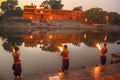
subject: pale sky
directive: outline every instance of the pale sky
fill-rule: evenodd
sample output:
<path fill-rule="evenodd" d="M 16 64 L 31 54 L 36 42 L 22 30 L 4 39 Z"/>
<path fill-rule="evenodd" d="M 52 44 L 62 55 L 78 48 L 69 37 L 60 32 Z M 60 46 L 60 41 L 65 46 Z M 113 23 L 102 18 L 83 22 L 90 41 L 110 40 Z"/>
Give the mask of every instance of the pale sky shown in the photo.
<path fill-rule="evenodd" d="M 72 7 L 82 6 L 84 11 L 91 8 L 97 7 L 101 8 L 105 11 L 112 12 L 118 12 L 120 15 L 120 0 L 61 0 L 64 5 L 63 9 L 66 10 L 71 10 L 74 8 Z M 19 5 L 20 5 L 22 9 L 24 5 L 29 5 L 33 2 L 36 6 L 37 5 L 38 8 L 40 4 L 40 3 L 44 1 L 45 0 L 17 0 L 19 1 Z M 2 1 L 4 0 L 0 0 L 0 2 Z"/>

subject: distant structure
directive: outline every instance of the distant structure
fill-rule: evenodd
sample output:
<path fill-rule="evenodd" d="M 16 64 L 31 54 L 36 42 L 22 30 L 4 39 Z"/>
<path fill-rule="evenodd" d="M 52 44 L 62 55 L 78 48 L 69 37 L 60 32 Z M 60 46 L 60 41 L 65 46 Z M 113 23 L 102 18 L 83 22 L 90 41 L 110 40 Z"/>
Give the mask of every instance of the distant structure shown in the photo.
<path fill-rule="evenodd" d="M 34 19 L 47 21 L 50 20 L 82 20 L 83 18 L 83 11 L 68 10 L 58 10 L 46 9 L 45 10 L 44 5 L 45 4 L 41 3 L 40 8 L 38 8 L 34 5 L 33 4 L 29 5 L 25 5 L 24 8 L 23 15 L 23 19 Z"/>

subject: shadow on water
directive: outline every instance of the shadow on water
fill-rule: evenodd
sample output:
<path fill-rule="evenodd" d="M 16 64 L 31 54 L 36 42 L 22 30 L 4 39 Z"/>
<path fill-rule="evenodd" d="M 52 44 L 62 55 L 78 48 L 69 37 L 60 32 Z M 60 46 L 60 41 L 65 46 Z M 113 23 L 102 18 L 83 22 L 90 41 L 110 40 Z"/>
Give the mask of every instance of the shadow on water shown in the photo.
<path fill-rule="evenodd" d="M 24 35 L 22 33 L 21 35 L 16 37 L 16 36 L 11 35 L 10 37 L 10 35 L 5 37 L 1 35 L 3 41 L 4 40 L 5 40 L 2 45 L 3 47 L 6 51 L 10 51 L 10 49 L 11 45 L 20 46 L 24 43 L 24 46 L 27 47 L 36 47 L 38 45 L 40 46 L 41 50 L 46 51 L 54 52 L 59 50 L 58 47 L 59 46 L 60 46 L 65 43 L 70 43 L 74 45 L 75 46 L 80 46 L 81 41 L 82 42 L 84 43 L 89 47 L 95 47 L 95 44 L 99 42 L 100 43 L 106 42 L 109 43 L 113 43 L 117 42 L 119 46 L 120 40 L 120 33 L 116 32 L 117 33 L 113 32 L 115 33 L 111 32 L 112 33 L 101 32 L 84 32 L 71 34 L 69 33 L 51 33 L 45 32 L 47 33 L 40 33 L 40 32 L 36 34 L 28 34 Z"/>

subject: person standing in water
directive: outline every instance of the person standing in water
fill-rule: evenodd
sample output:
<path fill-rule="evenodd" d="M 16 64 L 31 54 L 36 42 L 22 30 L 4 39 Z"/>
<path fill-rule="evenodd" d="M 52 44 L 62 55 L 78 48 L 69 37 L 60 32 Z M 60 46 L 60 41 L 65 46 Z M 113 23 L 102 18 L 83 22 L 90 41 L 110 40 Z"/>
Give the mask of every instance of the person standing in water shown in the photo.
<path fill-rule="evenodd" d="M 108 45 L 105 43 L 104 44 L 104 45 L 101 50 L 101 56 L 100 57 L 102 66 L 103 65 L 105 65 L 106 61 L 106 54 L 108 50 L 106 46 Z"/>
<path fill-rule="evenodd" d="M 62 61 L 62 72 L 65 72 L 63 71 L 68 70 L 69 66 L 69 52 L 67 46 L 68 45 L 64 45 L 64 48 L 62 52 L 61 51 Z"/>
<path fill-rule="evenodd" d="M 12 54 L 14 62 L 13 65 L 12 70 L 13 68 L 14 73 L 13 73 L 16 79 L 17 78 L 22 78 L 21 75 L 22 70 L 21 65 L 20 55 L 19 48 L 17 47 L 13 47 L 12 50 Z"/>

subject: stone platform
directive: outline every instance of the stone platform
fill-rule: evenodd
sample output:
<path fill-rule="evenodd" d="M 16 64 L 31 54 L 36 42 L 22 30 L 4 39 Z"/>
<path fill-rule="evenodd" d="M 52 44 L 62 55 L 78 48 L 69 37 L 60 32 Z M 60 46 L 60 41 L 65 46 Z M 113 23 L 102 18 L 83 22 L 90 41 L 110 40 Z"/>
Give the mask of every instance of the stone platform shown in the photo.
<path fill-rule="evenodd" d="M 111 64 L 103 66 L 101 65 L 102 66 L 90 67 L 78 70 L 63 72 L 65 73 L 61 72 L 49 74 L 44 74 L 46 75 L 42 74 L 39 74 L 33 77 L 25 78 L 25 80 L 120 80 L 120 63 L 115 63 L 117 64 Z"/>

